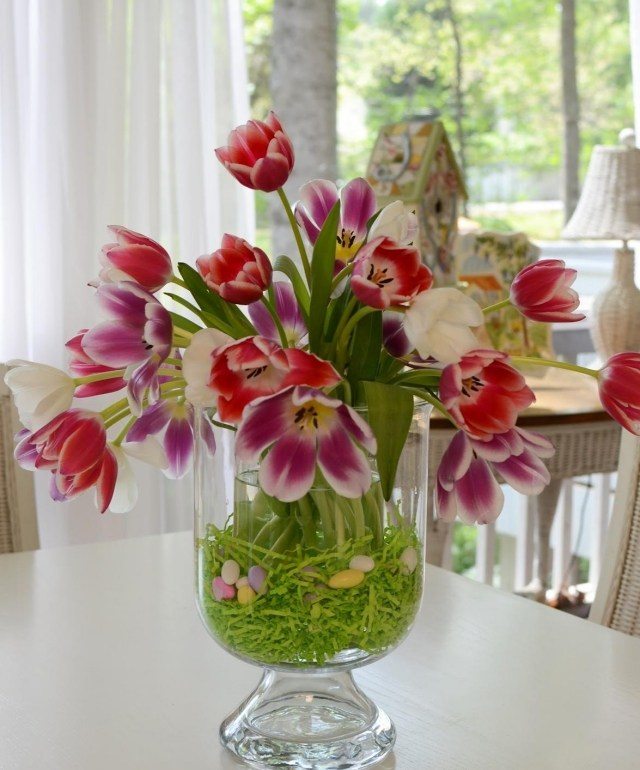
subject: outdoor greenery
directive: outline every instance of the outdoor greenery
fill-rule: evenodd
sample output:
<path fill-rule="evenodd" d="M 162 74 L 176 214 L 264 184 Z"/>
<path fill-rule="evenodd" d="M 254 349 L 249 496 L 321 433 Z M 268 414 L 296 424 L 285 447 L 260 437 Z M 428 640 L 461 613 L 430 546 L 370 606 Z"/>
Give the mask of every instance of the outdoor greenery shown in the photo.
<path fill-rule="evenodd" d="M 473 202 L 558 197 L 562 144 L 560 49 L 560 11 L 554 0 L 338 0 L 339 24 L 339 157 L 341 174 L 345 179 L 362 173 L 379 126 L 413 113 L 435 110 L 440 112 L 460 158 L 461 143 Z M 578 83 L 581 96 L 581 156 L 583 173 L 594 143 L 616 143 L 619 130 L 633 122 L 627 0 L 581 0 L 577 5 Z M 269 106 L 269 63 L 272 0 L 245 0 L 244 6 L 253 114 L 262 117 Z M 541 225 L 552 236 L 555 232 L 546 219 Z M 457 77 L 456 54 L 460 54 L 461 76 Z M 503 229 L 507 229 L 512 220 L 506 217 Z"/>

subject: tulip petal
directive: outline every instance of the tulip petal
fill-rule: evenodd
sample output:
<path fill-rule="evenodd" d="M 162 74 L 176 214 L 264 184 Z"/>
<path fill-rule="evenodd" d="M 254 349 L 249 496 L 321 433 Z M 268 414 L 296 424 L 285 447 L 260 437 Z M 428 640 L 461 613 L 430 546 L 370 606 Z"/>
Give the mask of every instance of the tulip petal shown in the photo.
<path fill-rule="evenodd" d="M 104 513 L 108 508 L 114 493 L 115 486 L 118 472 L 118 464 L 115 456 L 110 449 L 105 452 L 100 475 L 96 483 L 96 504 L 100 513 Z"/>
<path fill-rule="evenodd" d="M 83 342 L 83 347 L 89 356 L 95 361 L 103 365 L 115 368 L 124 367 L 144 360 L 149 356 L 142 335 L 141 327 L 132 326 L 118 321 L 106 321 L 96 325 L 85 334 Z"/>
<path fill-rule="evenodd" d="M 93 466 L 100 458 L 104 451 L 106 440 L 105 432 L 101 419 L 85 419 L 80 422 L 65 440 L 60 451 L 58 467 L 62 475 L 75 475 Z"/>
<path fill-rule="evenodd" d="M 117 477 L 112 496 L 109 505 L 109 510 L 113 513 L 126 513 L 130 511 L 135 507 L 138 497 L 138 487 L 135 476 L 125 453 L 121 447 L 111 446 L 111 450 L 115 455 L 117 462 Z"/>
<path fill-rule="evenodd" d="M 463 431 L 458 431 L 454 436 L 449 445 L 443 454 L 437 472 L 437 479 L 439 484 L 447 491 L 452 490 L 456 482 L 466 474 L 473 458 L 473 453 L 471 443 Z"/>
<path fill-rule="evenodd" d="M 159 433 L 168 423 L 171 418 L 171 405 L 164 401 L 160 401 L 144 410 L 142 414 L 133 424 L 126 436 L 126 442 L 140 442 L 145 440 L 148 436 Z"/>
<path fill-rule="evenodd" d="M 168 478 L 177 479 L 183 477 L 189 469 L 193 455 L 194 443 L 193 430 L 187 418 L 174 418 L 169 423 L 165 433 L 164 442 L 164 447 L 168 462 L 168 466 L 164 473 Z"/>
<path fill-rule="evenodd" d="M 241 423 L 236 434 L 235 454 L 238 459 L 251 463 L 257 461 L 264 450 L 278 439 L 290 426 L 290 399 L 293 388 L 289 388 L 273 396 L 267 396 L 256 400 L 246 406 Z"/>
<path fill-rule="evenodd" d="M 352 233 L 356 242 L 363 240 L 366 235 L 368 221 L 374 213 L 376 208 L 376 198 L 372 187 L 365 179 L 360 177 L 350 181 L 342 188 L 340 196 L 341 200 L 341 227 Z"/>
<path fill-rule="evenodd" d="M 306 431 L 290 430 L 277 440 L 273 447 L 260 464 L 259 473 L 260 484 L 266 493 L 284 502 L 291 502 L 302 498 L 309 490 L 313 483 L 315 472 L 315 458 L 316 452 L 315 441 Z"/>
<path fill-rule="evenodd" d="M 348 498 L 359 498 L 370 488 L 372 476 L 370 467 L 363 452 L 358 449 L 340 423 L 336 422 L 333 426 L 319 435 L 318 446 L 318 464 L 326 480 L 337 493 Z"/>
<path fill-rule="evenodd" d="M 456 484 L 455 489 L 458 506 L 458 515 L 463 522 L 469 524 L 487 524 L 493 522 L 501 512 L 504 501 L 504 494 L 494 477 L 486 461 L 479 459 L 473 459 L 467 472 Z"/>
<path fill-rule="evenodd" d="M 539 495 L 550 481 L 550 474 L 544 463 L 529 450 L 525 450 L 519 455 L 513 455 L 503 462 L 493 464 L 495 468 L 506 482 L 514 489 L 524 495 Z"/>

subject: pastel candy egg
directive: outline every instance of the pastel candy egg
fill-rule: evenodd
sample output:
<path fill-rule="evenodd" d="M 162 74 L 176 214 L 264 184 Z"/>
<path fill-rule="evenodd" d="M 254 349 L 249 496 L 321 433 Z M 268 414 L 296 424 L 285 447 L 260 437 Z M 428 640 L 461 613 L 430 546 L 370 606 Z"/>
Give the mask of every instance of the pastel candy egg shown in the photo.
<path fill-rule="evenodd" d="M 265 569 L 258 565 L 254 565 L 249 569 L 248 576 L 248 585 L 257 593 L 266 593 L 266 584 L 267 574 Z"/>
<path fill-rule="evenodd" d="M 356 555 L 350 560 L 349 564 L 349 568 L 367 573 L 373 570 L 375 566 L 375 562 L 370 556 L 364 555 Z"/>
<path fill-rule="evenodd" d="M 330 588 L 339 589 L 351 588 L 360 584 L 364 579 L 365 573 L 360 570 L 354 569 L 346 569 L 334 574 L 329 580 L 328 584 Z"/>
<path fill-rule="evenodd" d="M 225 561 L 222 566 L 221 572 L 221 576 L 225 583 L 229 585 L 234 585 L 240 576 L 240 568 L 238 563 L 234 560 L 230 559 Z"/>
<path fill-rule="evenodd" d="M 412 574 L 416 569 L 418 562 L 418 557 L 416 549 L 412 547 L 407 547 L 402 553 L 400 557 L 400 570 L 402 574 L 407 575 Z"/>
<path fill-rule="evenodd" d="M 219 601 L 230 600 L 235 598 L 236 592 L 235 588 L 224 581 L 222 577 L 218 576 L 212 580 L 212 592 L 216 600 Z"/>
<path fill-rule="evenodd" d="M 256 592 L 252 589 L 250 585 L 244 585 L 238 589 L 237 596 L 238 603 L 242 605 L 247 605 L 253 602 L 257 596 Z"/>
<path fill-rule="evenodd" d="M 235 584 L 238 589 L 249 584 L 248 578 L 246 576 L 242 576 L 237 580 Z"/>

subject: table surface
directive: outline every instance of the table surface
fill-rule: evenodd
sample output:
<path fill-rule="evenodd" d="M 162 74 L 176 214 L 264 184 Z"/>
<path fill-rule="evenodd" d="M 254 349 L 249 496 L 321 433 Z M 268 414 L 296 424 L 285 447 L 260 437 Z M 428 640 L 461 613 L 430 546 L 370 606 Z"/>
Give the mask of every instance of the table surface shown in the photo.
<path fill-rule="evenodd" d="M 524 371 L 527 382 L 536 395 L 536 402 L 521 414 L 518 420 L 518 425 L 523 426 L 574 424 L 578 423 L 612 421 L 603 408 L 598 395 L 598 388 L 596 380 L 589 376 L 563 369 L 551 368 L 544 370 L 540 367 L 534 367 L 528 372 Z M 431 427 L 439 430 L 452 428 L 451 422 L 435 413 L 431 421 Z"/>
<path fill-rule="evenodd" d="M 223 770 L 240 767 L 217 743 L 217 725 L 258 681 L 258 670 L 229 656 L 208 637 L 197 615 L 192 594 L 192 540 L 189 532 L 0 557 L 0 767 L 4 770 Z M 432 567 L 427 566 L 425 596 L 421 612 L 410 638 L 390 656 L 355 673 L 359 683 L 394 718 L 399 735 L 394 753 L 377 768 L 404 770 L 630 770 L 640 765 L 640 641 Z"/>

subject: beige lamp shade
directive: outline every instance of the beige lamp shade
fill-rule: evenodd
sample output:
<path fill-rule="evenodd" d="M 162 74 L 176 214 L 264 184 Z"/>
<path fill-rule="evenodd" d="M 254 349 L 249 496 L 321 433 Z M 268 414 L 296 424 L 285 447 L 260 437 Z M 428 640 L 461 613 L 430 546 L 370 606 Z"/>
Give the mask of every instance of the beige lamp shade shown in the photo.
<path fill-rule="evenodd" d="M 580 198 L 574 214 L 563 230 L 563 237 L 573 239 L 621 239 L 625 241 L 633 239 L 640 239 L 640 149 L 629 144 L 622 144 L 618 146 L 596 146 L 593 150 Z M 633 141 L 633 137 L 625 136 L 625 141 Z"/>

